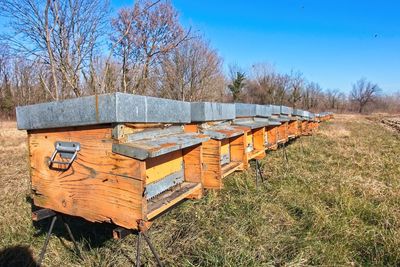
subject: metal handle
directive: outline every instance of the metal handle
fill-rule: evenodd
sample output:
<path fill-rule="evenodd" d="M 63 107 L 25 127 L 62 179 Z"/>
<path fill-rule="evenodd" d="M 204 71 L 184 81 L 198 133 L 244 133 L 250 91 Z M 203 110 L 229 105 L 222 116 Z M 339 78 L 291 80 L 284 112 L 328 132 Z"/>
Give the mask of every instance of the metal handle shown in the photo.
<path fill-rule="evenodd" d="M 62 142 L 59 141 L 55 142 L 55 149 L 49 161 L 49 167 L 51 168 L 53 164 L 59 164 L 66 165 L 66 169 L 68 169 L 75 159 L 76 159 L 78 151 L 80 150 L 80 144 L 76 142 Z M 64 162 L 62 161 L 56 161 L 55 158 L 58 155 L 56 154 L 60 154 L 60 157 L 69 159 L 70 160 Z"/>

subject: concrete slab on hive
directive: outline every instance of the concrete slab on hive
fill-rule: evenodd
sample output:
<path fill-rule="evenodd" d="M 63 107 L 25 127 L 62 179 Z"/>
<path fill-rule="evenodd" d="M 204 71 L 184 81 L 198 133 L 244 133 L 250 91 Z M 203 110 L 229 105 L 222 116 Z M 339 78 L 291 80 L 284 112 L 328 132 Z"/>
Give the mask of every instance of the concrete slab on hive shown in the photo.
<path fill-rule="evenodd" d="M 190 103 L 191 107 L 191 121 L 194 122 L 220 121 L 221 120 L 231 120 L 235 119 L 235 104 L 223 103 L 201 102 L 194 102 Z"/>
<path fill-rule="evenodd" d="M 17 117 L 17 124 L 19 129 L 40 129 L 75 126 L 90 125 L 109 123 L 122 123 L 126 122 L 137 123 L 190 123 L 190 104 L 186 102 L 121 93 L 112 93 L 93 96 L 88 96 L 60 101 L 17 107 L 16 111 Z"/>

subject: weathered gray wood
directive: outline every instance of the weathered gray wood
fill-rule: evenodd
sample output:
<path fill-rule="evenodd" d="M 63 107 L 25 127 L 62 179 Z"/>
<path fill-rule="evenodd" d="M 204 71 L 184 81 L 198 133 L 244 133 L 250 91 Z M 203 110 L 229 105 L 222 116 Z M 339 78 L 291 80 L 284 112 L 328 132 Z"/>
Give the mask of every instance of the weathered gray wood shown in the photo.
<path fill-rule="evenodd" d="M 255 129 L 265 127 L 269 125 L 269 120 L 267 121 L 257 121 L 253 119 L 237 119 L 233 121 L 233 124 L 236 125 L 248 127 L 252 129 Z"/>
<path fill-rule="evenodd" d="M 182 133 L 180 134 L 174 134 L 162 136 L 158 136 L 153 138 L 148 138 L 140 140 L 130 141 L 123 143 L 117 143 L 113 144 L 112 148 L 112 152 L 126 156 L 141 160 L 148 158 L 152 158 L 188 147 L 196 145 L 206 141 L 210 139 L 209 137 L 195 133 Z"/>
<path fill-rule="evenodd" d="M 241 135 L 245 132 L 243 130 L 238 128 L 233 125 L 218 125 L 206 129 L 202 129 L 202 133 L 206 135 L 211 136 L 209 137 L 216 140 L 220 140 L 237 136 Z"/>

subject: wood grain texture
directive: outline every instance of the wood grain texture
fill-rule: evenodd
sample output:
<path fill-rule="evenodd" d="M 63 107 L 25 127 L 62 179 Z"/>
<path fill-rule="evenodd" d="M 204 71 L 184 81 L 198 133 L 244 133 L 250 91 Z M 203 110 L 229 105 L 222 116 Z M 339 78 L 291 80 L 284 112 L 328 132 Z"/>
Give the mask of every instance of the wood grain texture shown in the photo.
<path fill-rule="evenodd" d="M 267 126 L 266 129 L 267 138 L 268 142 L 268 148 L 275 146 L 277 144 L 278 132 L 278 127 L 280 126 Z"/>
<path fill-rule="evenodd" d="M 283 122 L 281 123 L 283 124 L 279 125 L 278 132 L 278 143 L 285 143 L 287 141 L 288 137 L 287 126 L 288 128 L 288 122 Z"/>
<path fill-rule="evenodd" d="M 209 141 L 203 143 L 203 152 L 204 174 L 204 187 L 210 189 L 222 189 L 222 177 L 220 160 L 221 150 L 221 141 L 217 140 L 210 139 Z"/>
<path fill-rule="evenodd" d="M 111 125 L 107 126 L 99 126 L 64 128 L 45 131 L 29 131 L 29 151 L 33 198 L 34 204 L 40 207 L 47 208 L 70 215 L 82 217 L 89 221 L 96 222 L 109 222 L 127 228 L 135 229 L 137 225 L 136 220 L 145 218 L 146 202 L 142 197 L 145 180 L 145 162 L 136 160 L 115 154 L 111 152 L 112 143 L 111 134 Z M 50 169 L 47 162 L 54 149 L 55 141 L 80 142 L 81 148 L 77 158 L 68 170 Z"/>
<path fill-rule="evenodd" d="M 202 144 L 198 144 L 198 145 L 193 146 L 183 149 L 184 169 L 185 177 L 185 181 L 189 182 L 198 183 L 203 183 L 203 170 L 202 166 L 203 158 L 203 151 Z"/>
<path fill-rule="evenodd" d="M 229 139 L 230 147 L 230 149 L 231 161 L 238 162 L 243 162 L 244 158 L 246 144 L 245 143 L 245 139 L 244 135 L 239 135 L 241 136 L 234 137 Z"/>

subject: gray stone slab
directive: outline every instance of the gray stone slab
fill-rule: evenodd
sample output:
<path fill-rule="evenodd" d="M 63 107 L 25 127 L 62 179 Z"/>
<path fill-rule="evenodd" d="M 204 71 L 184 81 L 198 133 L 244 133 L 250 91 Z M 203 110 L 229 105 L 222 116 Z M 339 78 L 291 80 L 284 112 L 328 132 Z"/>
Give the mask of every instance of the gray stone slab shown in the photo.
<path fill-rule="evenodd" d="M 235 119 L 235 104 L 229 103 L 224 103 L 202 102 L 194 102 L 190 103 L 191 107 L 191 122 L 203 122 L 212 121 L 227 120 L 231 120 Z"/>
<path fill-rule="evenodd" d="M 121 93 L 113 93 L 94 96 L 90 96 L 39 104 L 26 106 L 21 106 L 16 109 L 18 129 L 40 129 L 98 124 L 131 122 L 134 123 L 190 123 L 190 104 L 186 102 L 150 97 Z"/>
<path fill-rule="evenodd" d="M 236 116 L 237 118 L 244 117 L 270 117 L 272 112 L 270 105 L 247 104 L 244 103 L 237 103 L 235 104 L 236 108 Z"/>

